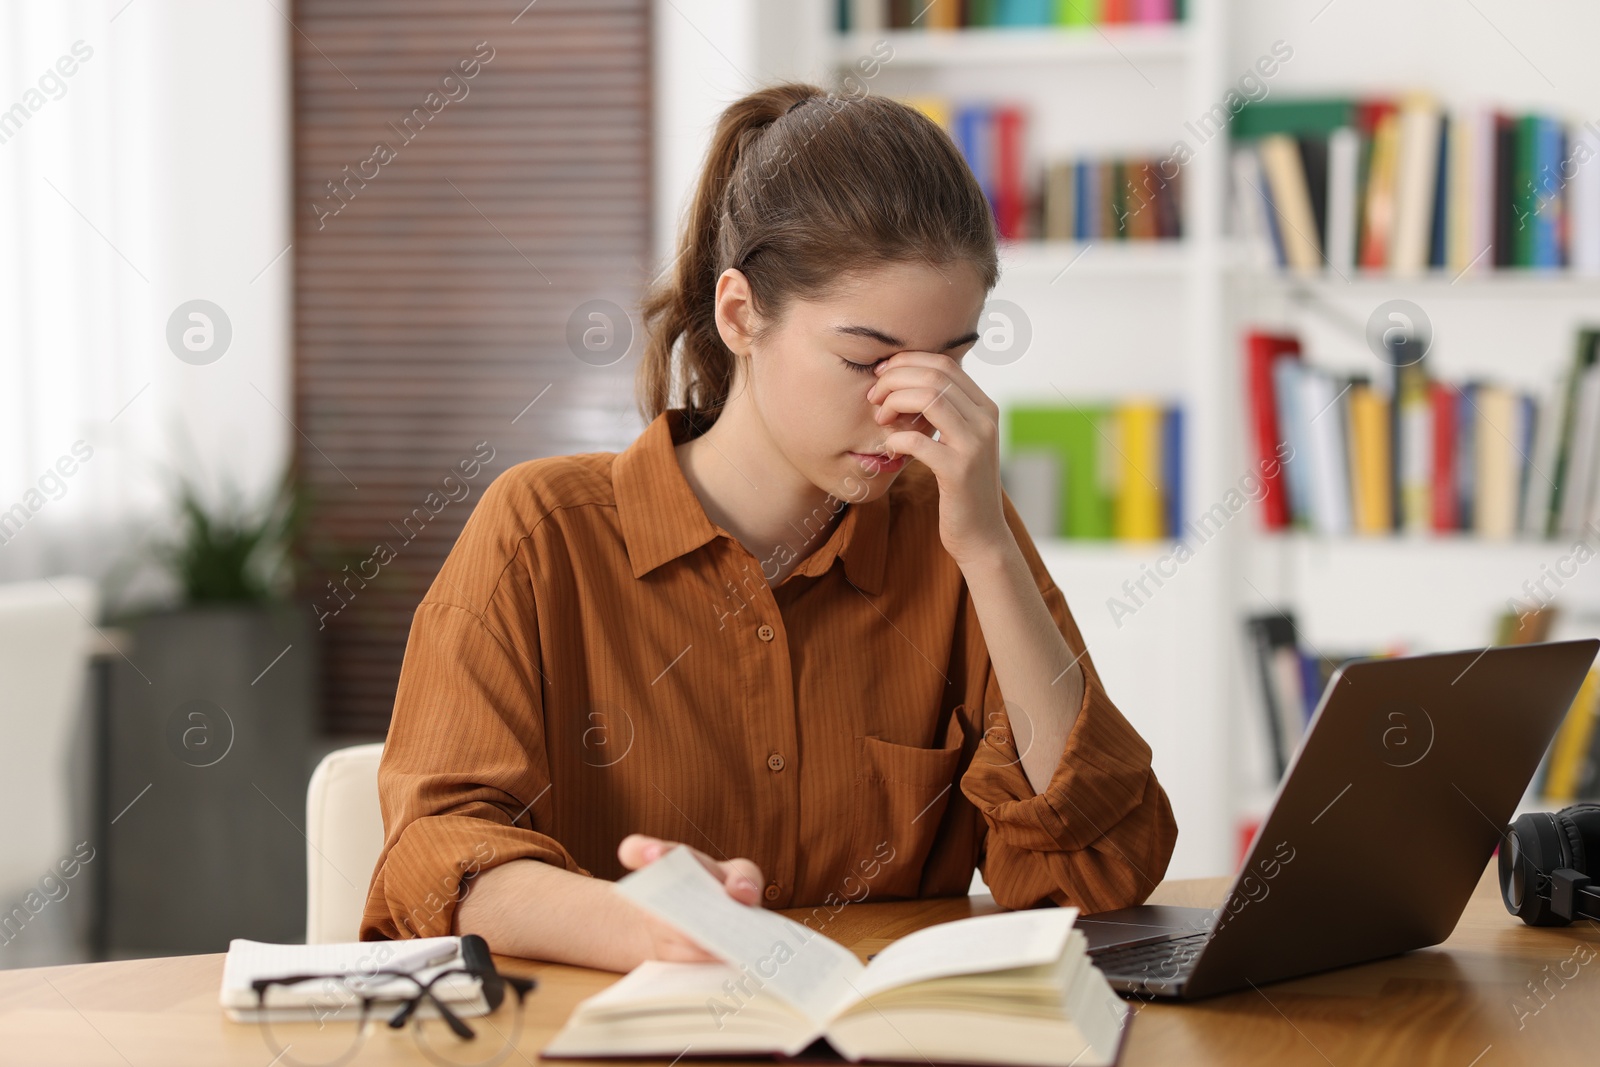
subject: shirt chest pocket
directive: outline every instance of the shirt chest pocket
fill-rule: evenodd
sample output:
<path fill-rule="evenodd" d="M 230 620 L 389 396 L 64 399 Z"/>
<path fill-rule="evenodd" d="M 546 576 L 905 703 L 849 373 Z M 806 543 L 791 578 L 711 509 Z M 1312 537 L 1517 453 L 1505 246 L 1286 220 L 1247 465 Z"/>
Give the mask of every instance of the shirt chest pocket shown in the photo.
<path fill-rule="evenodd" d="M 950 800 L 961 758 L 964 737 L 959 716 L 952 713 L 942 747 L 926 748 L 895 743 L 871 736 L 855 738 L 856 771 L 852 785 L 848 884 L 845 895 L 854 900 L 916 897 L 924 867 Z"/>

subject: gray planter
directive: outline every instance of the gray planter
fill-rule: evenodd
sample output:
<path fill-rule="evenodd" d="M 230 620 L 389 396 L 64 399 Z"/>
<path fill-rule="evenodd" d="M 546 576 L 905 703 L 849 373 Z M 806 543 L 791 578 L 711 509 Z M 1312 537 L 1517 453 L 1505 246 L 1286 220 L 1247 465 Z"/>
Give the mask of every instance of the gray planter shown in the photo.
<path fill-rule="evenodd" d="M 127 660 L 114 663 L 105 725 L 104 868 L 104 951 L 112 958 L 225 951 L 231 937 L 290 942 L 303 940 L 305 913 L 305 802 L 319 669 L 314 631 L 305 612 L 284 606 L 241 605 L 182 609 L 145 616 L 128 626 L 134 638 Z"/>

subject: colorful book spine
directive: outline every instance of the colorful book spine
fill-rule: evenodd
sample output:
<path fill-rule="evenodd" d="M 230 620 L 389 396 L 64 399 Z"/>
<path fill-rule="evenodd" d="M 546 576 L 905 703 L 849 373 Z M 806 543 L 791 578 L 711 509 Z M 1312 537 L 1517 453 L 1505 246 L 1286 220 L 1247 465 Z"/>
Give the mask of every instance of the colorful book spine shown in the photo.
<path fill-rule="evenodd" d="M 1432 449 L 1431 528 L 1436 532 L 1450 532 L 1457 528 L 1458 511 L 1456 473 L 1456 416 L 1458 400 L 1453 388 L 1443 382 L 1431 383 L 1429 398 L 1432 406 Z"/>
<path fill-rule="evenodd" d="M 1186 20 L 1190 0 L 941 0 L 933 5 L 921 0 L 836 0 L 835 25 L 840 32 L 877 32 L 884 29 L 912 31 L 996 27 L 1015 28 L 1057 26 L 1074 27 L 1126 23 L 1170 23 Z"/>
<path fill-rule="evenodd" d="M 1248 380 L 1250 412 L 1256 457 L 1263 482 L 1262 517 L 1266 529 L 1283 529 L 1290 525 L 1291 513 L 1279 459 L 1279 445 L 1284 439 L 1278 416 L 1277 387 L 1274 378 L 1274 365 L 1281 359 L 1297 359 L 1300 349 L 1298 338 L 1288 335 L 1253 332 L 1247 336 Z"/>
<path fill-rule="evenodd" d="M 1115 508 L 1115 531 L 1118 538 L 1131 541 L 1158 540 L 1164 533 L 1162 507 L 1161 408 L 1153 402 L 1135 401 L 1119 408 L 1118 426 L 1119 452 L 1121 456 L 1120 489 Z"/>
<path fill-rule="evenodd" d="M 1349 389 L 1350 447 L 1350 464 L 1356 532 L 1370 535 L 1390 533 L 1393 529 L 1390 452 L 1388 403 L 1367 381 L 1355 381 Z"/>
<path fill-rule="evenodd" d="M 1059 510 L 1050 533 L 1066 538 L 1088 540 L 1148 540 L 1182 536 L 1184 500 L 1184 419 L 1181 409 L 1148 400 L 1136 400 L 1120 404 L 1018 405 L 1007 409 L 1005 435 L 1007 452 L 1019 473 L 1012 496 L 1020 512 L 1041 514 L 1034 501 L 1016 498 L 1041 467 L 1036 461 L 1042 454 L 1051 457 L 1059 483 L 1049 495 Z"/>

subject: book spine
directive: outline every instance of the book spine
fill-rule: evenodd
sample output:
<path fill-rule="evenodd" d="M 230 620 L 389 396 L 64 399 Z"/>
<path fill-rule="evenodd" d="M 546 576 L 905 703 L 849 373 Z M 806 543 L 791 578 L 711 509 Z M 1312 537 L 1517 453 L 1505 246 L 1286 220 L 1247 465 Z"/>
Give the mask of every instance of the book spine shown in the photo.
<path fill-rule="evenodd" d="M 1477 481 L 1476 444 L 1477 410 L 1475 405 L 1476 383 L 1469 382 L 1459 389 L 1456 424 L 1458 433 L 1456 450 L 1457 490 L 1456 495 L 1458 506 L 1457 528 L 1464 531 L 1475 529 Z"/>
<path fill-rule="evenodd" d="M 1356 532 L 1372 535 L 1390 533 L 1393 528 L 1391 501 L 1387 403 L 1368 383 L 1361 382 L 1352 386 L 1349 393 L 1351 431 L 1350 450 L 1352 478 L 1352 497 L 1356 506 Z"/>
<path fill-rule="evenodd" d="M 1160 439 L 1161 409 L 1152 402 L 1134 401 L 1123 405 L 1118 412 L 1120 448 L 1122 463 L 1116 513 L 1116 534 L 1122 540 L 1143 541 L 1159 539 L 1162 535 L 1162 504 Z"/>
<path fill-rule="evenodd" d="M 1296 141 L 1286 135 L 1276 134 L 1261 138 L 1258 148 L 1276 210 L 1282 213 L 1283 226 L 1280 234 L 1288 264 L 1297 274 L 1312 274 L 1319 270 L 1322 258 L 1316 235 L 1317 227 L 1303 165 Z"/>
<path fill-rule="evenodd" d="M 1361 267 L 1371 270 L 1381 270 L 1389 266 L 1394 225 L 1396 172 L 1399 135 L 1399 118 L 1392 109 L 1383 111 L 1375 120 L 1370 162 L 1368 167 L 1361 249 Z"/>
<path fill-rule="evenodd" d="M 1165 490 L 1165 537 L 1178 538 L 1182 536 L 1185 480 L 1183 470 L 1184 448 L 1183 432 L 1184 420 L 1182 407 L 1174 406 L 1165 410 L 1162 431 L 1162 484 Z"/>
<path fill-rule="evenodd" d="M 1535 266 L 1535 215 L 1538 197 L 1535 185 L 1538 161 L 1538 120 L 1536 116 L 1526 115 L 1516 121 L 1514 137 L 1513 182 L 1514 238 L 1513 265 L 1521 267 Z"/>
<path fill-rule="evenodd" d="M 1347 278 L 1355 270 L 1358 214 L 1357 206 L 1360 154 L 1360 135 L 1352 127 L 1341 127 L 1330 134 L 1328 148 L 1328 188 L 1327 251 L 1329 269 Z"/>
<path fill-rule="evenodd" d="M 1302 410 L 1300 381 L 1302 368 L 1299 358 L 1278 358 L 1272 364 L 1279 436 L 1288 443 L 1287 458 L 1281 465 L 1282 483 L 1287 498 L 1290 524 L 1301 529 L 1311 529 L 1311 449 L 1308 439 L 1307 414 Z M 1262 474 L 1275 469 L 1275 465 L 1269 463 Z"/>
<path fill-rule="evenodd" d="M 1450 168 L 1451 138 L 1458 132 L 1453 129 L 1450 115 L 1441 115 L 1438 122 L 1438 140 L 1431 206 L 1431 220 L 1428 263 L 1429 267 L 1442 268 L 1447 264 L 1446 244 L 1449 221 L 1448 207 L 1451 193 L 1451 173 Z"/>
<path fill-rule="evenodd" d="M 1553 744 L 1543 791 L 1544 798 L 1553 804 L 1564 804 L 1576 799 L 1584 763 L 1590 751 L 1594 727 L 1596 698 L 1600 688 L 1596 670 L 1591 670 L 1586 676 L 1576 697 L 1566 713 Z"/>
<path fill-rule="evenodd" d="M 1248 383 L 1257 457 L 1263 480 L 1262 513 L 1265 528 L 1271 530 L 1287 528 L 1290 523 L 1290 510 L 1281 472 L 1276 465 L 1279 442 L 1283 440 L 1276 401 L 1273 365 L 1277 359 L 1300 351 L 1297 338 L 1256 332 L 1247 335 Z"/>
<path fill-rule="evenodd" d="M 1398 398 L 1397 439 L 1399 443 L 1396 467 L 1401 515 L 1399 526 L 1407 532 L 1422 533 L 1431 527 L 1433 518 L 1431 496 L 1434 475 L 1432 417 L 1433 409 L 1427 380 L 1416 364 L 1405 368 L 1400 381 L 1401 391 Z"/>
<path fill-rule="evenodd" d="M 1456 473 L 1455 469 L 1457 436 L 1455 423 L 1458 400 L 1454 389 L 1445 383 L 1436 382 L 1431 385 L 1430 397 L 1433 415 L 1432 428 L 1432 495 L 1431 499 L 1432 527 L 1436 532 L 1450 532 L 1457 528 L 1458 514 Z"/>
<path fill-rule="evenodd" d="M 999 236 L 1005 239 L 1015 240 L 1022 237 L 1022 220 L 1025 202 L 1025 192 L 1023 185 L 1024 116 L 1019 107 L 1003 106 L 994 111 L 996 146 L 995 201 Z"/>

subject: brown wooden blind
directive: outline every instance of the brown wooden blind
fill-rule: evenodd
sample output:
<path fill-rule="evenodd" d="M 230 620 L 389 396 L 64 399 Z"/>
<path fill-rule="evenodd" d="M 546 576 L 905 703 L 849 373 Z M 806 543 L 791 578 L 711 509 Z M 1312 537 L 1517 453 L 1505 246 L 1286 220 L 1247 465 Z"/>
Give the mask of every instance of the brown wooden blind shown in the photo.
<path fill-rule="evenodd" d="M 650 0 L 425 0 L 297 0 L 292 9 L 295 75 L 295 408 L 299 471 L 313 498 L 304 547 L 310 558 L 302 595 L 322 623 L 324 723 L 334 735 L 379 735 L 386 730 L 412 612 L 490 479 L 518 461 L 540 456 L 623 447 L 637 430 L 631 384 L 639 343 L 615 363 L 579 359 L 568 345 L 568 319 L 590 300 L 609 300 L 635 317 L 650 255 Z M 471 479 L 459 469 L 491 449 L 494 458 Z"/>

